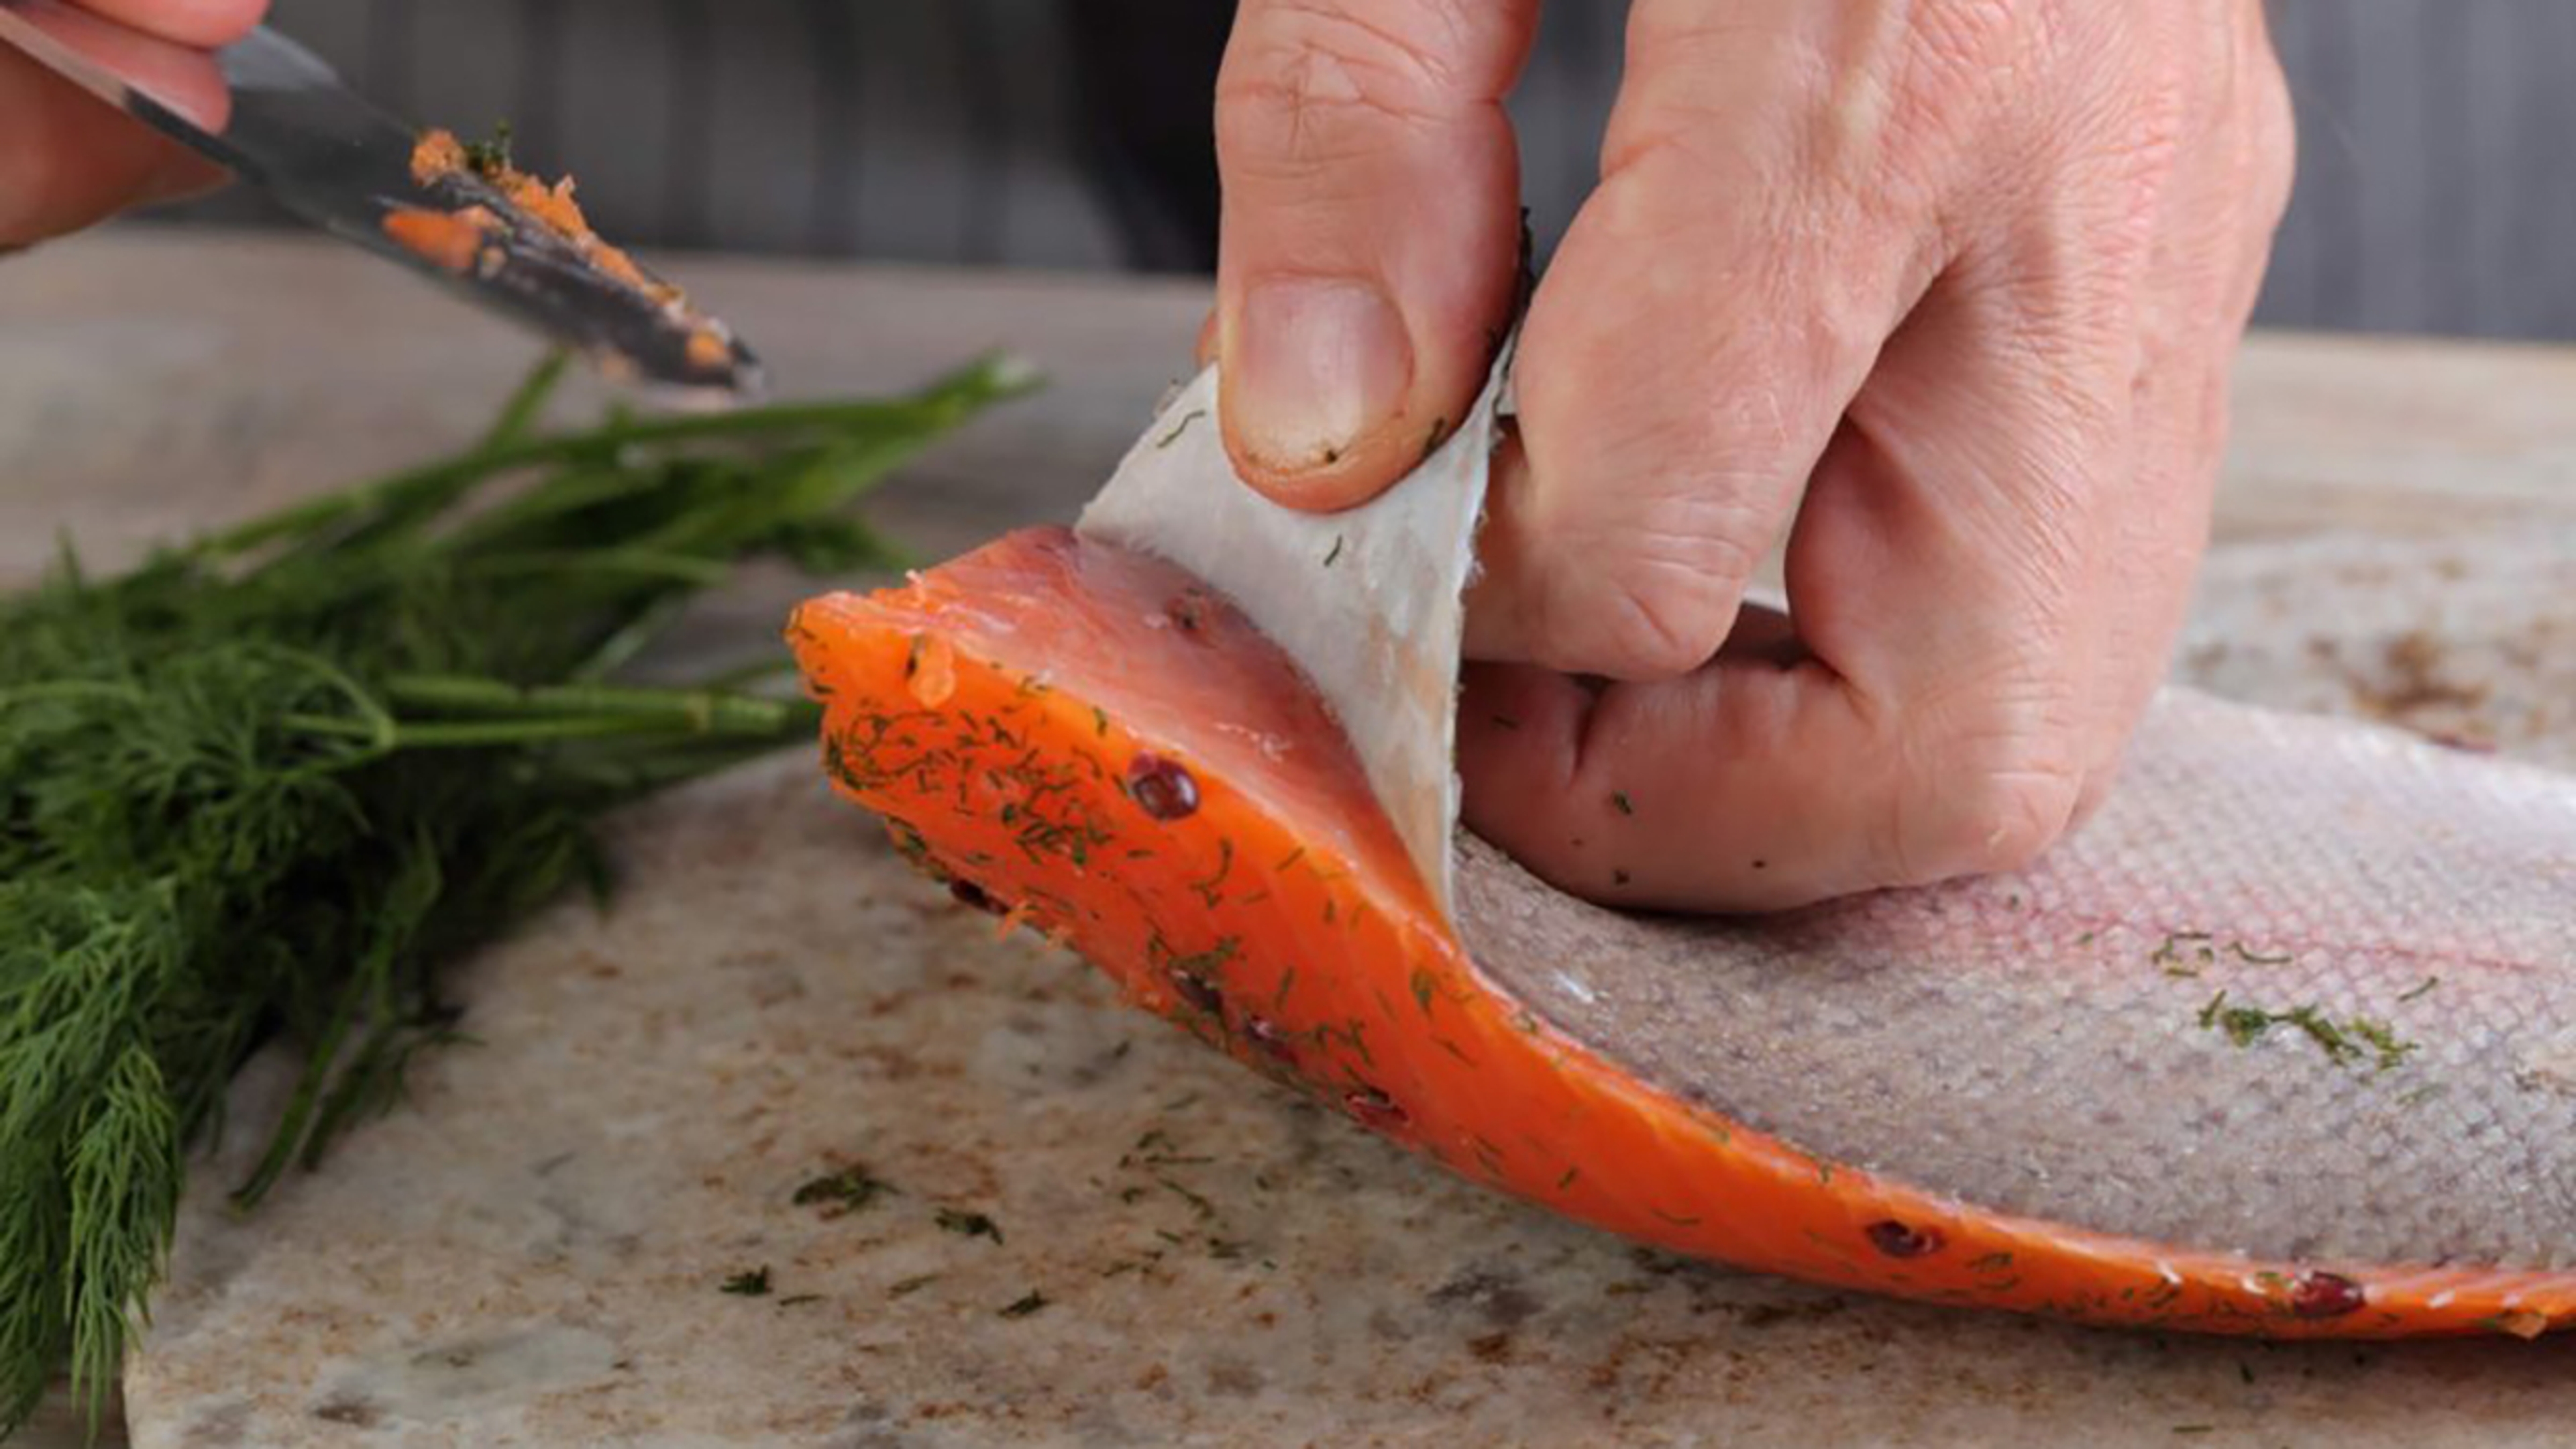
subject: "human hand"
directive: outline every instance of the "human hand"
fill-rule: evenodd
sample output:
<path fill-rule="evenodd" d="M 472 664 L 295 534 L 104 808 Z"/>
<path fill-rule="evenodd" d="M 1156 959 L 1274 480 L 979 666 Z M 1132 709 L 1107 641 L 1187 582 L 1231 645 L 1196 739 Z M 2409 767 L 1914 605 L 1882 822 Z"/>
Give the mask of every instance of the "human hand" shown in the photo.
<path fill-rule="evenodd" d="M 1459 751 L 1469 824 L 1563 889 L 1610 902 L 1681 909 L 1765 909 L 2028 863 L 2097 801 L 2164 669 L 2201 546 L 2224 433 L 2227 377 L 2290 186 L 2292 122 L 2258 0 L 2095 6 L 2042 0 L 1636 0 L 1601 174 L 1532 300 L 1515 364 L 1520 435 L 1499 457 L 1473 597 Z M 1385 489 L 1477 392 L 1516 283 L 1518 159 L 1503 106 L 1536 26 L 1536 0 L 1244 0 L 1218 88 L 1218 145 L 1225 186 L 1218 308 L 1207 343 L 1221 360 L 1227 447 L 1254 486 L 1294 507 L 1342 508 Z M 1741 606 L 1748 580 L 1784 531 L 1793 625 Z"/>
<path fill-rule="evenodd" d="M 25 245 L 87 226 L 129 206 L 188 195 L 221 182 L 221 169 L 98 100 L 7 44 L 0 44 L 0 250 Z M 212 49 L 239 39 L 257 24 L 269 0 L 75 0 L 83 12 L 180 46 Z M 211 65 L 189 68 L 191 57 L 158 50 L 144 62 L 187 72 L 166 77 L 172 92 L 191 113 L 220 109 L 224 102 L 220 77 Z M 115 44 L 117 33 L 102 26 L 96 36 L 83 32 L 81 43 Z M 198 117 L 221 124 L 219 115 Z"/>

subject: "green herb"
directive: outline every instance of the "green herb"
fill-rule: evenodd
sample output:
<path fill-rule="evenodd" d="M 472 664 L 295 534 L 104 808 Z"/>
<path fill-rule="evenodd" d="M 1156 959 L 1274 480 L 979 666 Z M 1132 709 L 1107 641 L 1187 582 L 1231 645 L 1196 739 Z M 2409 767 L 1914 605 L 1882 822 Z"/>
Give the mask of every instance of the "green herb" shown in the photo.
<path fill-rule="evenodd" d="M 936 1209 L 936 1222 L 941 1229 L 964 1236 L 980 1236 L 989 1238 L 998 1245 L 1003 1242 L 1003 1236 L 995 1221 L 986 1214 L 946 1207 Z"/>
<path fill-rule="evenodd" d="M 1181 417 L 1168 431 L 1157 438 L 1154 445 L 1158 450 L 1167 448 L 1177 441 L 1188 428 L 1192 422 L 1206 415 L 1205 409 L 1193 409 Z"/>
<path fill-rule="evenodd" d="M 1323 566 L 1327 568 L 1333 567 L 1344 550 L 1346 540 L 1344 536 L 1337 534 L 1332 547 L 1328 552 L 1323 561 Z"/>
<path fill-rule="evenodd" d="M 2354 1045 L 2344 1030 L 2322 1015 L 2312 1006 L 2302 1006 L 2274 1015 L 2274 1021 L 2292 1025 L 2306 1035 L 2332 1060 L 2343 1061 L 2360 1055 L 2360 1049 Z"/>
<path fill-rule="evenodd" d="M 1234 859 L 1234 846 L 1230 839 L 1219 838 L 1219 861 L 1208 877 L 1188 882 L 1190 889 L 1200 897 L 1205 905 L 1213 911 L 1221 901 L 1221 888 L 1232 867 Z"/>
<path fill-rule="evenodd" d="M 2249 1045 L 2269 1028 L 2271 1021 L 2268 1012 L 2226 1007 L 2227 992 L 2221 989 L 2203 1006 L 2197 1017 L 2197 1024 L 2203 1029 L 2218 1029 L 2223 1031 L 2234 1045 L 2241 1047 Z"/>
<path fill-rule="evenodd" d="M 777 1300 L 776 1307 L 783 1308 L 801 1306 L 822 1301 L 822 1295 L 814 1293 L 801 1293 L 782 1297 Z"/>
<path fill-rule="evenodd" d="M 902 1279 L 889 1286 L 888 1295 L 897 1298 L 909 1296 L 937 1280 L 938 1274 L 929 1274 Z"/>
<path fill-rule="evenodd" d="M 2203 965 L 2214 962 L 2216 953 L 2206 944 L 2212 940 L 2211 933 L 2199 931 L 2180 931 L 2169 933 L 2149 959 L 2151 964 L 2167 966 L 2169 975 L 2196 975 L 2195 970 L 2173 968 L 2184 959 L 2185 947 L 2192 948 L 2192 953 Z"/>
<path fill-rule="evenodd" d="M 2436 976 L 2428 976 L 2423 982 L 2398 996 L 2396 1000 L 2401 1003 L 2412 1002 L 2428 994 L 2440 984 L 2440 978 Z"/>
<path fill-rule="evenodd" d="M 999 1310 L 1000 1316 L 1017 1319 L 1029 1316 L 1050 1305 L 1050 1300 L 1039 1291 L 1032 1291 Z"/>
<path fill-rule="evenodd" d="M 2234 1046 L 2246 1047 L 2265 1037 L 2274 1027 L 2287 1026 L 2300 1031 L 2333 1062 L 2344 1063 L 2372 1056 L 2377 1070 L 2386 1071 L 2401 1065 L 2407 1056 L 2421 1049 L 2419 1043 L 2399 1039 L 2387 1022 L 2359 1015 L 2338 1023 L 2309 1004 L 2284 1010 L 2228 1005 L 2228 993 L 2221 989 L 2204 1006 L 2196 1019 L 2202 1028 L 2221 1031 Z"/>
<path fill-rule="evenodd" d="M 852 1165 L 811 1179 L 798 1187 L 790 1200 L 797 1206 L 826 1206 L 825 1217 L 838 1217 L 867 1208 L 882 1194 L 893 1191 L 892 1185 L 872 1175 L 864 1166 Z"/>
<path fill-rule="evenodd" d="M 2379 1071 L 2387 1071 L 2401 1064 L 2406 1056 L 2420 1050 L 2420 1043 L 2399 1039 L 2390 1024 L 2380 1019 L 2356 1016 L 2348 1021 L 2347 1029 L 2370 1047 L 2376 1055 L 2375 1065 Z"/>
<path fill-rule="evenodd" d="M 1635 811 L 1633 803 L 1628 795 L 1623 791 L 1614 791 L 1611 795 L 1611 801 L 1621 815 L 1634 815 Z"/>
<path fill-rule="evenodd" d="M 464 143 L 462 147 L 467 165 L 473 172 L 487 180 L 493 180 L 513 168 L 513 126 L 508 120 L 496 121 L 491 137 L 485 141 Z"/>
<path fill-rule="evenodd" d="M 756 1297 L 767 1296 L 771 1291 L 771 1277 L 769 1268 L 765 1265 L 759 1268 L 737 1273 L 725 1279 L 720 1286 L 720 1291 L 727 1294 Z"/>
<path fill-rule="evenodd" d="M 418 1051 L 456 1037 L 435 970 L 577 885 L 606 888 L 593 822 L 624 802 L 815 734 L 816 708 L 800 700 L 742 693 L 735 672 L 666 691 L 609 682 L 691 599 L 754 554 L 836 569 L 890 561 L 890 551 L 846 510 L 895 464 L 1019 385 L 1011 370 L 981 364 L 897 402 L 814 404 L 543 431 L 554 362 L 522 386 L 489 436 L 460 454 L 271 512 L 109 576 L 90 576 L 70 552 L 35 589 L 0 599 L 0 1429 L 22 1422 L 64 1361 L 95 1413 L 164 1265 L 189 1145 L 214 1127 L 235 1068 L 272 1039 L 301 1053 L 302 1076 L 278 1120 L 230 1125 L 266 1134 L 267 1151 L 234 1195 L 245 1207 L 356 1121 L 395 1103 Z"/>

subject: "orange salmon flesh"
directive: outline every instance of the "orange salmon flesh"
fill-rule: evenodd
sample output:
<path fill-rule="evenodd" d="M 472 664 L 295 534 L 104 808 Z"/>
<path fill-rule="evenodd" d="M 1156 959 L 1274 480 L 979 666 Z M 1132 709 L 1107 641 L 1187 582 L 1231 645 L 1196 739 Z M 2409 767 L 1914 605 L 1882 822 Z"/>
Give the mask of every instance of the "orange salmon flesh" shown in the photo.
<path fill-rule="evenodd" d="M 823 760 L 836 790 L 884 818 L 907 856 L 958 894 L 1081 954 L 1116 980 L 1133 1004 L 1451 1169 L 1573 1218 L 1680 1253 L 1864 1291 L 2115 1324 L 2290 1338 L 2502 1333 L 2528 1338 L 2576 1318 L 2576 1273 L 2564 1269 L 2276 1259 L 2105 1232 L 1991 1209 L 1809 1153 L 1622 1067 L 1483 973 L 1424 888 L 1339 729 L 1290 661 L 1207 585 L 1149 558 L 1053 529 L 1019 532 L 884 593 L 826 595 L 799 608 L 787 632 L 824 717 Z"/>

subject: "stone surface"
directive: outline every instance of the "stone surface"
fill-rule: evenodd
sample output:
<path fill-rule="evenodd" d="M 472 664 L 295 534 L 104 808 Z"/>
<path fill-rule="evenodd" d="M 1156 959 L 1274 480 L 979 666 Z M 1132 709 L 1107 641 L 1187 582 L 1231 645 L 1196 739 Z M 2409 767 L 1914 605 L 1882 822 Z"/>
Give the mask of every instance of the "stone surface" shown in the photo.
<path fill-rule="evenodd" d="M 1858 1299 L 1643 1252 L 1452 1179 L 1123 1008 L 1079 963 L 1031 944 L 909 874 L 863 817 L 825 796 L 808 761 L 782 760 L 671 798 L 629 816 L 618 834 L 624 892 L 608 917 L 570 907 L 459 976 L 477 1046 L 427 1061 L 408 1109 L 375 1124 L 245 1222 L 202 1192 L 188 1214 L 153 1346 L 129 1373 L 136 1445 L 899 1445 L 1243 1443 L 2158 1443 L 2205 1424 L 2217 1443 L 2494 1444 L 2576 1413 L 2576 1343 L 2291 1348 L 2110 1333 Z M 838 1175 L 846 1198 L 797 1204 L 800 1187 Z M 766 1269 L 768 1296 L 727 1294 L 729 1278 Z M 200 1175 L 211 1189 L 239 1172 L 238 1159 Z"/>
<path fill-rule="evenodd" d="M 570 906 L 456 977 L 478 1043 L 425 1060 L 409 1107 L 371 1125 L 247 1221 L 220 1208 L 238 1161 L 202 1164 L 152 1343 L 130 1368 L 128 1416 L 139 1446 L 465 1445 L 1540 1444 L 2555 1444 L 2576 1412 L 2576 1340 L 2352 1349 L 2165 1339 L 1869 1301 L 1659 1257 L 1454 1181 L 1129 1013 L 1079 964 L 1013 937 L 904 872 L 866 819 L 827 798 L 808 762 L 789 757 L 655 803 L 620 823 L 624 889 L 608 916 Z M 2498 524 L 2576 516 L 2563 403 L 2576 381 L 2568 356 L 2284 341 L 2249 352 L 2224 533 L 2281 539 L 2329 526 L 2457 537 L 2428 549 L 2331 541 L 2223 552 L 2212 564 L 2187 671 L 2217 685 L 2564 751 L 2567 641 L 2543 629 L 2567 552 L 2533 529 L 2490 542 Z M 524 350 L 391 273 L 307 247 L 100 238 L 0 268 L 0 575 L 35 567 L 64 519 L 107 554 L 463 437 Z M 1102 477 L 1183 355 L 1204 298 L 1184 288 L 684 264 L 674 269 L 764 348 L 791 390 L 840 391 L 912 381 L 976 343 L 1009 336 L 1065 381 L 942 449 L 888 497 L 889 522 L 934 554 L 1017 520 L 1064 516 Z M 707 633 L 765 630 L 787 585 L 767 579 L 701 621 Z M 766 1268 L 766 1296 L 724 1292 L 727 1280 Z M 838 1174 L 841 1203 L 799 1189 Z"/>

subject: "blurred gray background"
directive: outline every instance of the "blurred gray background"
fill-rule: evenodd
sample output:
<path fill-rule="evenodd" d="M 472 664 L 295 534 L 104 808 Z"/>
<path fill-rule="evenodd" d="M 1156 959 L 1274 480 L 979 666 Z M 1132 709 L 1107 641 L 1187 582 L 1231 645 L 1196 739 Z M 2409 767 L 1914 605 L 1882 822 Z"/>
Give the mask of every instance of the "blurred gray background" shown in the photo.
<path fill-rule="evenodd" d="M 1214 185 L 1206 138 L 1208 89 L 1230 8 L 1223 0 L 278 0 L 275 19 L 405 116 L 471 133 L 506 117 L 529 166 L 578 176 L 582 201 L 604 232 L 645 245 L 962 264 L 1189 271 L 1208 265 Z M 2273 28 L 2298 102 L 2301 176 L 2257 321 L 2277 326 L 2576 339 L 2576 0 L 2273 0 Z M 1522 121 L 1527 193 L 1544 249 L 1583 196 L 1617 75 L 1623 0 L 1555 0 L 1516 108 Z M 263 220 L 255 200 L 234 195 L 188 209 L 194 217 Z"/>

